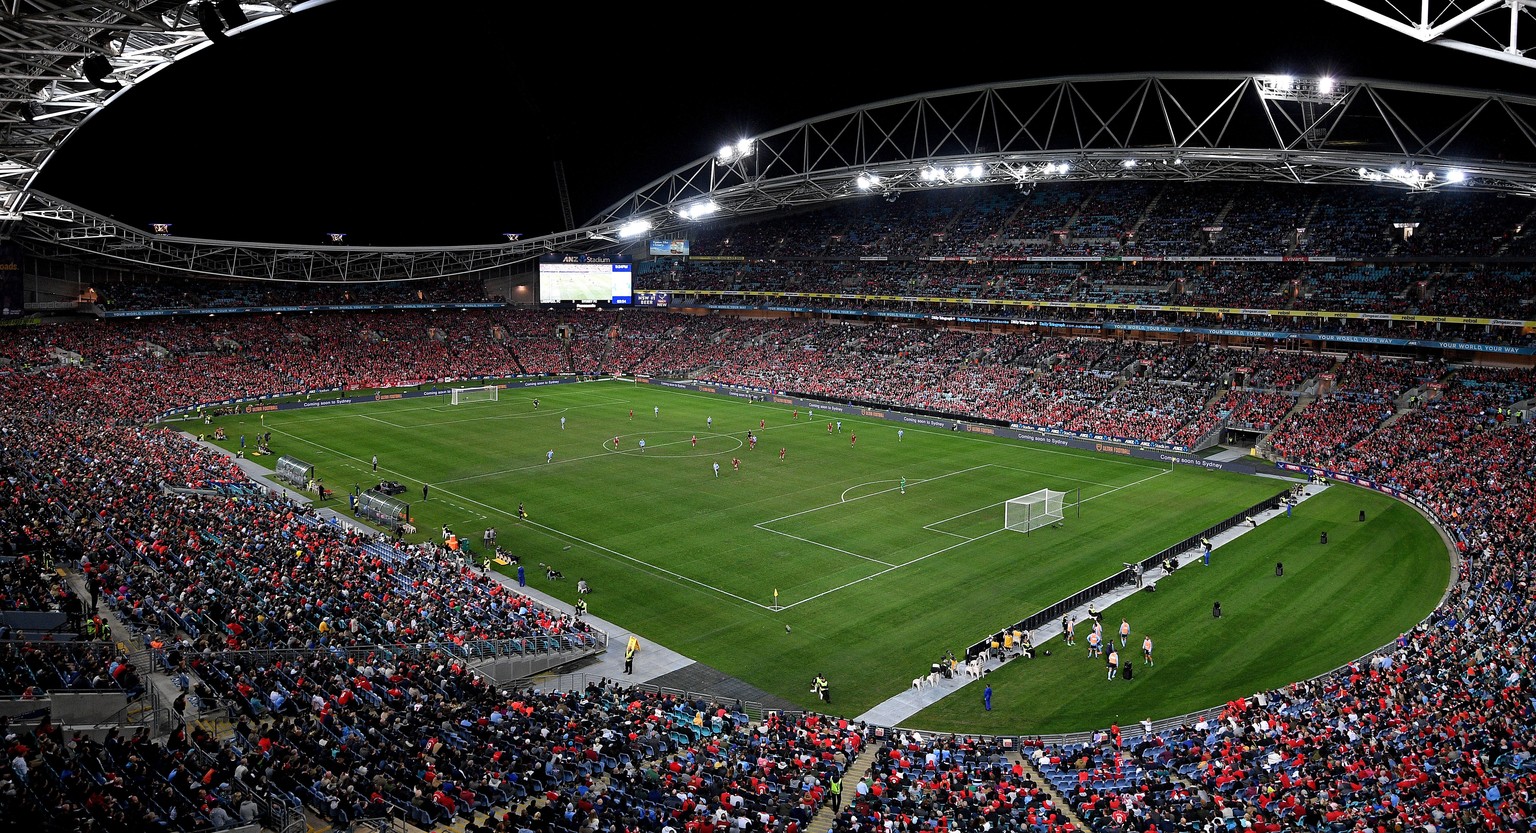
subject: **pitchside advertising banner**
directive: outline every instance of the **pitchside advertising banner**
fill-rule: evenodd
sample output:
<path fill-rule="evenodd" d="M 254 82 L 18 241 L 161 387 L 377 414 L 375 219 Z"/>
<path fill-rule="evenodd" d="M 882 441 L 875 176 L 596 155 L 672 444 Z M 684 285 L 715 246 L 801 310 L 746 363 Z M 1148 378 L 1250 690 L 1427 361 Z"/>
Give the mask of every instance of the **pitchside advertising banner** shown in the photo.
<path fill-rule="evenodd" d="M 1105 453 L 1164 463 L 1247 474 L 1273 470 L 1273 466 L 1263 463 L 1209 460 L 1182 453 L 1183 449 L 1144 441 L 1125 441 L 1103 436 L 1073 434 L 1068 432 L 1033 430 L 1017 425 L 1006 426 L 971 423 L 937 414 L 917 414 L 853 404 L 845 404 L 802 398 L 791 393 L 766 389 L 659 379 L 637 376 L 634 382 L 675 389 L 720 394 L 806 409 L 809 413 L 865 417 L 936 429 L 992 436 L 1026 442 Z"/>
<path fill-rule="evenodd" d="M 8 318 L 19 317 L 24 313 L 22 256 L 20 247 L 14 243 L 0 243 L 0 318 Z"/>
<path fill-rule="evenodd" d="M 160 416 L 162 420 L 184 415 L 190 415 L 207 408 L 234 407 L 238 412 L 251 413 L 304 409 L 339 405 L 451 395 L 451 387 L 436 389 L 368 394 L 357 393 L 321 399 L 275 402 L 270 399 L 306 395 L 305 391 L 298 391 L 266 397 L 252 397 L 224 400 L 165 412 Z M 584 382 L 590 379 L 572 376 L 559 378 L 545 378 L 495 384 L 497 388 L 505 390 Z M 307 395 L 341 393 L 335 389 L 327 391 L 309 391 Z M 453 383 L 464 386 L 480 379 L 466 379 Z"/>

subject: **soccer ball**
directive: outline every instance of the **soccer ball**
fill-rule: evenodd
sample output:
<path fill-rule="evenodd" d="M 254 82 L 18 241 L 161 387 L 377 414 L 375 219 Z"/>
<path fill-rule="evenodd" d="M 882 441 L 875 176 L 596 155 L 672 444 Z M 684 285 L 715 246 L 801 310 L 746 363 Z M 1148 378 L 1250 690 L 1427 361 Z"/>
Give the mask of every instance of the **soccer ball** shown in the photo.
<path fill-rule="evenodd" d="M 1047 657 L 1051 656 L 1052 652 L 1048 649 L 1043 650 L 1043 655 Z"/>

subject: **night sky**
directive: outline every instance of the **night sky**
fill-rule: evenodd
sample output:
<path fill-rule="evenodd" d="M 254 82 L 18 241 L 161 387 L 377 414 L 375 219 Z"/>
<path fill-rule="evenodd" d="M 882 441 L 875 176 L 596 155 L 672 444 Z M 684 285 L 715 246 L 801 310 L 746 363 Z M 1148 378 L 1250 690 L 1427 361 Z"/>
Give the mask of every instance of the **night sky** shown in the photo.
<path fill-rule="evenodd" d="M 175 236 L 311 244 L 342 231 L 350 244 L 420 246 L 503 242 L 505 231 L 532 236 L 564 230 L 554 167 L 563 166 L 577 226 L 642 186 L 741 137 L 872 102 L 966 86 L 1055 76 L 1126 72 L 1288 73 L 1444 84 L 1525 92 L 1536 89 L 1536 70 L 1415 41 L 1318 0 L 1285 4 L 1189 3 L 1147 4 L 1117 15 L 1117 4 L 1069 4 L 1051 20 L 1039 19 L 1038 4 L 972 9 L 952 17 L 941 7 L 900 15 L 887 8 L 878 22 L 865 13 L 745 7 L 737 14 L 652 6 L 642 11 L 608 11 L 589 4 L 530 11 L 526 4 L 337 0 L 218 43 L 147 80 L 88 121 L 53 158 L 35 187 L 138 228 L 168 221 Z"/>

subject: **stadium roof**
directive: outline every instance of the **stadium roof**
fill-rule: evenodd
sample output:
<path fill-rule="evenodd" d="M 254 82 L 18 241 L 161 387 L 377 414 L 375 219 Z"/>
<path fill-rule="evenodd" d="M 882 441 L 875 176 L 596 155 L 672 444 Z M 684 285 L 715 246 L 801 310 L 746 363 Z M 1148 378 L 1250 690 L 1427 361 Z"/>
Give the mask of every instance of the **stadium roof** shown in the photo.
<path fill-rule="evenodd" d="M 624 247 L 637 222 L 645 226 L 634 236 L 682 236 L 701 219 L 744 217 L 854 197 L 897 199 L 905 191 L 1001 184 L 1027 188 L 1043 182 L 1125 180 L 1350 183 L 1429 191 L 1455 188 L 1536 197 L 1536 98 L 1511 93 L 1365 79 L 1312 79 L 1250 74 L 1190 73 L 1078 75 L 963 87 L 849 108 L 751 136 L 730 153 L 705 156 L 649 182 L 569 231 L 480 246 L 393 247 L 289 245 L 181 238 L 132 226 L 34 189 L 37 173 L 78 128 L 129 89 L 180 59 L 242 32 L 329 2 L 136 2 L 79 6 L 13 0 L 0 31 L 0 229 L 41 257 L 111 263 L 143 272 L 296 281 L 379 281 L 451 276 L 513 266 L 547 252 L 612 252 Z M 1528 60 L 1506 48 L 1505 58 Z"/>

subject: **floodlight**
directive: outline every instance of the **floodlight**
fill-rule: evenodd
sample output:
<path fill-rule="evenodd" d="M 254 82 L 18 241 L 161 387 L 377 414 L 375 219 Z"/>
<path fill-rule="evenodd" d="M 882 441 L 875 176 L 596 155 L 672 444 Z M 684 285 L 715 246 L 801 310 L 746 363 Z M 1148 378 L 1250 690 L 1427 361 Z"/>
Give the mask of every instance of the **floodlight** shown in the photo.
<path fill-rule="evenodd" d="M 224 22 L 214 4 L 211 0 L 205 0 L 196 7 L 195 15 L 200 27 L 207 38 L 214 43 L 222 43 L 228 39 L 224 32 Z"/>
<path fill-rule="evenodd" d="M 220 13 L 226 22 L 229 28 L 237 28 L 247 24 L 249 20 L 238 0 L 217 0 L 217 6 Z"/>
<path fill-rule="evenodd" d="M 618 233 L 621 238 L 632 238 L 648 232 L 653 228 L 653 224 L 649 220 L 641 219 L 627 223 L 620 227 Z"/>
<path fill-rule="evenodd" d="M 712 200 L 709 200 L 704 202 L 691 205 L 684 208 L 679 211 L 679 216 L 685 219 L 692 220 L 699 219 L 713 214 L 720 210 L 720 206 Z"/>
<path fill-rule="evenodd" d="M 88 81 L 98 88 L 109 91 L 117 91 L 122 89 L 122 83 L 107 78 L 113 71 L 110 61 L 102 54 L 93 54 L 86 57 L 81 64 L 82 71 Z"/>

